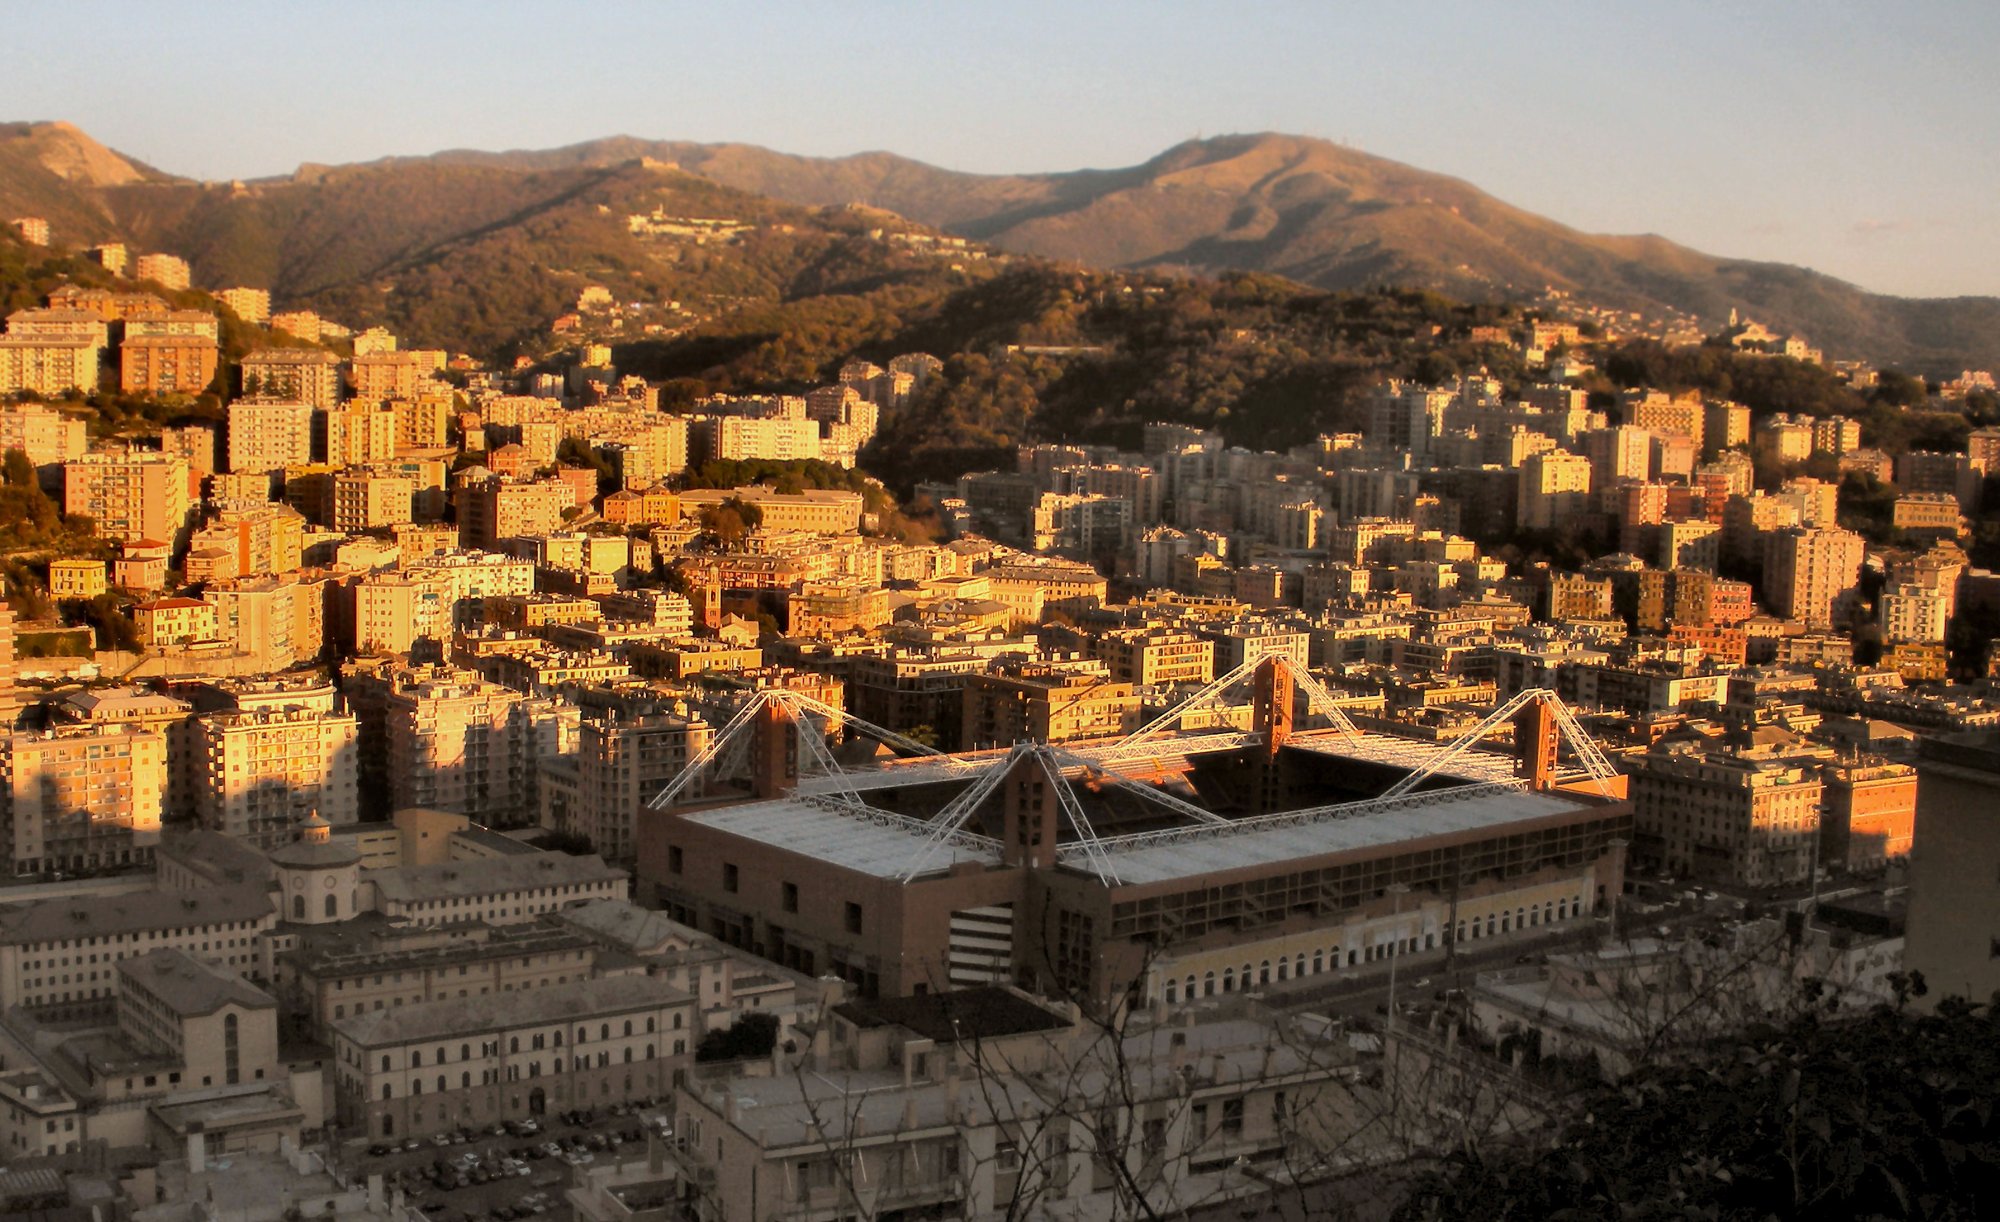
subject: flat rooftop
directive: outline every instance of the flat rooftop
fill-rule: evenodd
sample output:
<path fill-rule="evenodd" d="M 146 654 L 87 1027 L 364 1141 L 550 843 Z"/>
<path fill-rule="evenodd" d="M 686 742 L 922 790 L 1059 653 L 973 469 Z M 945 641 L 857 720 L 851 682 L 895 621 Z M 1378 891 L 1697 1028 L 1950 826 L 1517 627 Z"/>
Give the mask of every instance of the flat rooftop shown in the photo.
<path fill-rule="evenodd" d="M 884 878 L 901 877 L 915 864 L 931 829 L 920 821 L 884 812 L 840 810 L 834 803 L 795 797 L 692 811 L 680 816 L 685 821 L 788 850 L 844 868 Z M 981 837 L 958 835 L 940 843 L 924 862 L 925 873 L 942 872 L 963 861 L 997 867 L 1001 860 L 998 844 Z"/>
<path fill-rule="evenodd" d="M 1517 823 L 1576 812 L 1582 804 L 1558 796 L 1492 786 L 1465 786 L 1410 795 L 1387 808 L 1375 801 L 1356 802 L 1354 814 L 1327 813 L 1304 819 L 1283 813 L 1241 819 L 1227 826 L 1199 825 L 1164 835 L 1154 834 L 1100 840 L 1097 845 L 1121 883 L 1139 885 L 1347 852 L 1363 852 L 1433 837 L 1481 833 Z M 1067 864 L 1083 865 L 1088 861 L 1080 844 L 1065 846 L 1059 857 Z"/>

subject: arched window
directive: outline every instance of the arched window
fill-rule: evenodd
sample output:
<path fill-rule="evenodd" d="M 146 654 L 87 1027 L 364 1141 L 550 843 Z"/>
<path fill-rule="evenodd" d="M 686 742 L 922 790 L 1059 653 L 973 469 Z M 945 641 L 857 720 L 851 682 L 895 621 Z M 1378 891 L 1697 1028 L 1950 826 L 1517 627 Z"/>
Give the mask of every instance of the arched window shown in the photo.
<path fill-rule="evenodd" d="M 393 1089 L 391 1084 L 384 1083 L 382 1087 L 382 1098 L 387 1101 L 393 1097 Z M 385 1118 L 385 1126 L 387 1122 Z"/>
<path fill-rule="evenodd" d="M 673 1021 L 672 1026 L 674 1030 L 679 1030 L 683 1028 L 683 1012 L 676 1011 L 673 1017 Z"/>
<path fill-rule="evenodd" d="M 1216 991 L 1216 977 L 1213 971 L 1205 972 L 1204 979 L 1204 996 L 1214 996 Z"/>
<path fill-rule="evenodd" d="M 1312 972 L 1317 975 L 1324 970 L 1324 952 L 1323 949 L 1314 952 L 1312 963 Z"/>
<path fill-rule="evenodd" d="M 413 1050 L 411 1053 L 411 1065 L 413 1068 L 422 1066 L 422 1054 L 420 1050 Z"/>
<path fill-rule="evenodd" d="M 391 1067 L 391 1059 L 389 1055 L 384 1054 L 381 1059 L 381 1069 L 385 1072 L 389 1071 Z"/>
<path fill-rule="evenodd" d="M 1164 999 L 1167 1004 L 1173 1005 L 1178 1003 L 1178 981 L 1170 978 L 1166 983 L 1165 988 Z"/>
<path fill-rule="evenodd" d="M 553 1045 L 560 1048 L 563 1044 L 564 1032 L 558 1028 L 553 1035 Z"/>
<path fill-rule="evenodd" d="M 1267 985 L 1271 983 L 1271 964 L 1269 960 L 1264 960 L 1260 966 L 1260 973 L 1258 979 L 1259 985 Z M 1246 970 L 1246 980 L 1248 975 Z"/>
<path fill-rule="evenodd" d="M 1185 997 L 1190 1003 L 1198 997 L 1198 984 L 1196 976 L 1191 973 L 1184 979 L 1183 991 Z"/>
<path fill-rule="evenodd" d="M 655 1059 L 656 1055 L 655 1045 L 650 1043 L 645 1046 L 645 1058 L 649 1061 Z"/>
<path fill-rule="evenodd" d="M 607 1040 L 611 1038 L 610 1031 L 610 1027 L 608 1023 L 603 1023 L 600 1028 L 600 1040 Z"/>
<path fill-rule="evenodd" d="M 436 1080 L 436 1088 L 439 1093 L 443 1093 L 447 1091 L 448 1087 L 448 1081 L 446 1075 L 440 1073 Z"/>
<path fill-rule="evenodd" d="M 324 914 L 326 918 L 331 919 L 338 917 L 338 904 L 336 896 L 330 893 L 325 896 L 324 905 Z"/>
<path fill-rule="evenodd" d="M 421 1079 L 413 1079 L 411 1083 L 411 1093 L 413 1096 L 422 1094 L 422 1083 Z"/>
<path fill-rule="evenodd" d="M 645 1029 L 648 1034 L 654 1033 L 656 1028 L 656 1018 L 653 1016 L 647 1016 Z"/>
<path fill-rule="evenodd" d="M 623 1058 L 624 1062 L 629 1064 L 633 1059 L 633 1050 L 628 1045 L 623 1051 Z"/>
<path fill-rule="evenodd" d="M 1224 993 L 1233 992 L 1235 980 L 1234 968 L 1225 968 L 1222 977 L 1222 988 Z"/>
<path fill-rule="evenodd" d="M 576 1033 L 575 1038 L 575 1043 L 581 1045 L 587 1042 L 587 1030 L 580 1027 Z"/>
<path fill-rule="evenodd" d="M 510 1054 L 518 1054 L 519 1050 L 519 1037 L 510 1037 L 509 1048 Z"/>
<path fill-rule="evenodd" d="M 293 919 L 302 922 L 305 918 L 305 899 L 303 895 L 296 895 L 293 899 Z"/>
<path fill-rule="evenodd" d="M 470 1059 L 470 1055 L 469 1044 L 461 1044 L 460 1057 L 461 1061 Z"/>
<path fill-rule="evenodd" d="M 461 1089 L 466 1089 L 470 1087 L 471 1083 L 471 1078 L 469 1072 L 464 1072 L 461 1076 Z"/>

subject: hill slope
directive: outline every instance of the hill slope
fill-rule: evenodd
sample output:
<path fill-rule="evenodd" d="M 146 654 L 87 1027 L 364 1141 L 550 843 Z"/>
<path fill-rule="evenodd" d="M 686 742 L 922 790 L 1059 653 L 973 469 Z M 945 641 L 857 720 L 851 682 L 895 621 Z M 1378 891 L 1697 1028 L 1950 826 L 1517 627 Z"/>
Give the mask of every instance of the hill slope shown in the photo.
<path fill-rule="evenodd" d="M 623 137 L 541 152 L 439 154 L 440 162 L 526 168 L 580 164 L 643 153 L 744 190 L 805 204 L 865 203 L 1011 250 L 1104 266 L 1263 271 L 1333 290 L 1396 282 L 1471 296 L 1497 296 L 1554 287 L 1606 305 L 1637 309 L 1667 306 L 1718 321 L 1735 308 L 1779 328 L 1801 333 L 1836 355 L 1899 362 L 1935 371 L 2000 364 L 2000 299 L 1911 299 L 1872 294 L 1828 276 L 1788 265 L 1717 258 L 1656 237 L 1589 235 L 1506 204 L 1464 182 L 1318 140 L 1263 133 L 1188 142 L 1128 169 L 1010 177 L 962 174 L 880 152 L 830 159 L 800 157 L 747 146 L 649 142 Z"/>

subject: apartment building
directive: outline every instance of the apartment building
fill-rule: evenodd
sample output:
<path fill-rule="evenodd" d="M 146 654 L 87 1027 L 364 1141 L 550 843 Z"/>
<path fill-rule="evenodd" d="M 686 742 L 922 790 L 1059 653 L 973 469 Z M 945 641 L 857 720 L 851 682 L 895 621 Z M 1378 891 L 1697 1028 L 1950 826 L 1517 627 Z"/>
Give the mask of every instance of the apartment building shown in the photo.
<path fill-rule="evenodd" d="M 459 518 L 461 546 L 469 548 L 493 548 L 501 539 L 549 534 L 560 530 L 565 520 L 565 511 L 575 508 L 575 492 L 566 484 L 559 481 L 515 482 L 496 477 L 461 487 L 455 497 Z"/>
<path fill-rule="evenodd" d="M 1120 629 L 1098 634 L 1089 641 L 1090 655 L 1104 663 L 1113 679 L 1142 688 L 1175 683 L 1204 684 L 1213 677 L 1214 642 L 1190 631 L 1174 628 L 1157 627 L 1138 629 Z"/>
<path fill-rule="evenodd" d="M 1673 874 L 1746 886 L 1786 885 L 1808 879 L 1821 829 L 1824 784 L 1818 760 L 1706 749 L 1685 742 L 1659 746 L 1631 760 L 1631 782 L 1636 856 L 1654 860 Z"/>
<path fill-rule="evenodd" d="M 1133 684 L 1115 681 L 1101 664 L 1086 669 L 1002 660 L 984 672 L 966 676 L 961 727 L 962 748 L 1004 747 L 1029 740 L 1056 743 L 1116 738 L 1137 729 L 1142 721 L 1139 697 Z"/>
<path fill-rule="evenodd" d="M 629 863 L 636 855 L 635 828 L 645 803 L 664 789 L 709 742 L 710 726 L 700 717 L 645 704 L 613 710 L 578 722 L 574 756 L 543 756 L 540 823 L 559 832 L 583 837 L 607 860 Z"/>
<path fill-rule="evenodd" d="M 246 396 L 267 397 L 283 401 L 302 402 L 321 410 L 333 410 L 341 400 L 340 359 L 336 354 L 319 349 L 279 348 L 256 350 L 245 355 L 240 364 L 242 393 Z"/>
<path fill-rule="evenodd" d="M 264 708 L 210 713 L 195 719 L 195 739 L 199 760 L 195 808 L 202 826 L 270 848 L 289 843 L 314 812 L 336 827 L 357 821 L 357 721 L 353 714 L 301 708 Z"/>
<path fill-rule="evenodd" d="M 187 262 L 179 257 L 162 253 L 150 253 L 139 256 L 133 264 L 133 279 L 155 282 L 168 290 L 180 291 L 188 289 L 191 284 L 191 271 Z"/>
<path fill-rule="evenodd" d="M 107 575 L 105 562 L 81 557 L 50 560 L 48 589 L 50 596 L 56 599 L 89 599 L 105 592 L 107 588 Z"/>
<path fill-rule="evenodd" d="M 157 540 L 177 546 L 186 540 L 192 507 L 188 464 L 182 456 L 146 451 L 87 453 L 64 463 L 64 513 L 90 517 L 99 536 L 130 542 Z"/>
<path fill-rule="evenodd" d="M 355 398 L 365 400 L 416 400 L 429 386 L 433 372 L 441 367 L 440 353 L 412 350 L 357 354 L 350 365 Z"/>
<path fill-rule="evenodd" d="M 1587 511 L 1592 484 L 1592 466 L 1589 458 L 1559 450 L 1530 455 L 1521 465 L 1518 496 L 1518 519 L 1520 527 L 1527 530 L 1548 530 Z"/>
<path fill-rule="evenodd" d="M 850 534 L 859 530 L 864 504 L 861 494 L 842 490 L 809 489 L 798 493 L 782 493 L 766 487 L 752 485 L 729 489 L 690 489 L 679 494 L 679 508 L 683 517 L 698 518 L 703 511 L 734 499 L 753 506 L 762 514 L 761 527 L 768 531 L 803 531 L 820 534 Z"/>
<path fill-rule="evenodd" d="M 1773 611 L 1778 615 L 1798 620 L 1810 627 L 1827 629 L 1844 618 L 1851 592 L 1858 587 L 1867 544 L 1860 536 L 1839 528 L 1794 528 L 1773 532 L 1764 539 L 1764 586 Z"/>
<path fill-rule="evenodd" d="M 42 467 L 82 456 L 87 450 L 86 424 L 83 418 L 68 415 L 40 403 L 25 402 L 0 405 L 0 453 L 10 450 L 22 450 L 36 467 Z"/>
<path fill-rule="evenodd" d="M 233 472 L 281 472 L 287 467 L 308 465 L 312 458 L 313 406 L 307 402 L 262 395 L 237 399 L 227 408 L 227 449 L 229 469 Z"/>
<path fill-rule="evenodd" d="M 0 335 L 0 395 L 12 395 L 27 391 L 50 398 L 74 391 L 86 393 L 98 388 L 104 348 L 101 342 L 74 335 L 41 335 L 20 333 L 11 326 L 7 333 Z"/>
<path fill-rule="evenodd" d="M 421 807 L 471 814 L 494 826 L 530 825 L 537 819 L 536 761 L 566 750 L 574 733 L 576 710 L 550 699 L 530 697 L 463 672 L 430 676 L 396 687 L 386 703 L 392 801 L 396 808 Z"/>
<path fill-rule="evenodd" d="M 254 324 L 267 324 L 271 315 L 269 290 L 239 286 L 220 290 L 215 294 L 218 300 L 242 321 Z"/>
<path fill-rule="evenodd" d="M 316 451 L 328 465 L 338 468 L 390 461 L 396 457 L 399 445 L 397 416 L 393 410 L 378 403 L 357 400 L 336 406 L 315 408 L 313 425 Z"/>
<path fill-rule="evenodd" d="M 623 976 L 583 981 L 570 987 L 533 989 L 514 994 L 504 1007 L 472 996 L 351 1015 L 333 1025 L 336 1113 L 341 1124 L 377 1137 L 422 1136 L 462 1124 L 484 1125 L 582 1106 L 598 1106 L 663 1095 L 672 1088 L 676 1072 L 691 1063 L 694 1002 L 685 993 L 649 976 Z"/>
<path fill-rule="evenodd" d="M 446 575 L 438 573 L 374 573 L 353 585 L 354 651 L 365 654 L 406 655 L 417 640 L 445 641 L 452 632 L 455 602 L 455 583 Z"/>
<path fill-rule="evenodd" d="M 344 472 L 334 478 L 332 523 L 335 530 L 349 533 L 413 523 L 414 484 L 407 477 L 362 470 Z"/>
<path fill-rule="evenodd" d="M 0 737 L 0 815 L 14 875 L 32 875 L 49 871 L 73 872 L 148 863 L 159 838 L 169 783 L 168 735 L 160 729 L 123 724 L 56 726 L 40 731 L 17 730 Z"/>

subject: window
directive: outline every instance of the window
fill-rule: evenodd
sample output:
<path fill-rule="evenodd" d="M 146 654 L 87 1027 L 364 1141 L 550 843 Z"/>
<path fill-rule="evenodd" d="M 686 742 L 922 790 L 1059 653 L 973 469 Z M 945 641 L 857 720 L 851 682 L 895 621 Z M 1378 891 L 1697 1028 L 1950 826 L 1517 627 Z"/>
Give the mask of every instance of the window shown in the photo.
<path fill-rule="evenodd" d="M 1244 1107 L 1243 1099 L 1239 1097 L 1223 1101 L 1220 1130 L 1226 1139 L 1240 1139 L 1243 1129 Z"/>
<path fill-rule="evenodd" d="M 861 904 L 853 902 L 846 902 L 844 911 L 846 931 L 851 934 L 861 934 L 863 927 L 863 916 Z"/>
<path fill-rule="evenodd" d="M 324 901 L 324 914 L 326 918 L 331 919 L 337 917 L 338 913 L 337 897 L 331 894 L 327 894 Z"/>
<path fill-rule="evenodd" d="M 680 846 L 669 846 L 668 853 L 668 868 L 670 873 L 679 874 L 683 873 L 683 854 Z"/>
<path fill-rule="evenodd" d="M 790 882 L 782 882 L 782 905 L 785 912 L 794 914 L 798 912 L 799 894 L 797 884 Z"/>
<path fill-rule="evenodd" d="M 739 874 L 737 866 L 732 863 L 723 863 L 723 887 L 726 892 L 735 893 L 739 890 Z"/>

